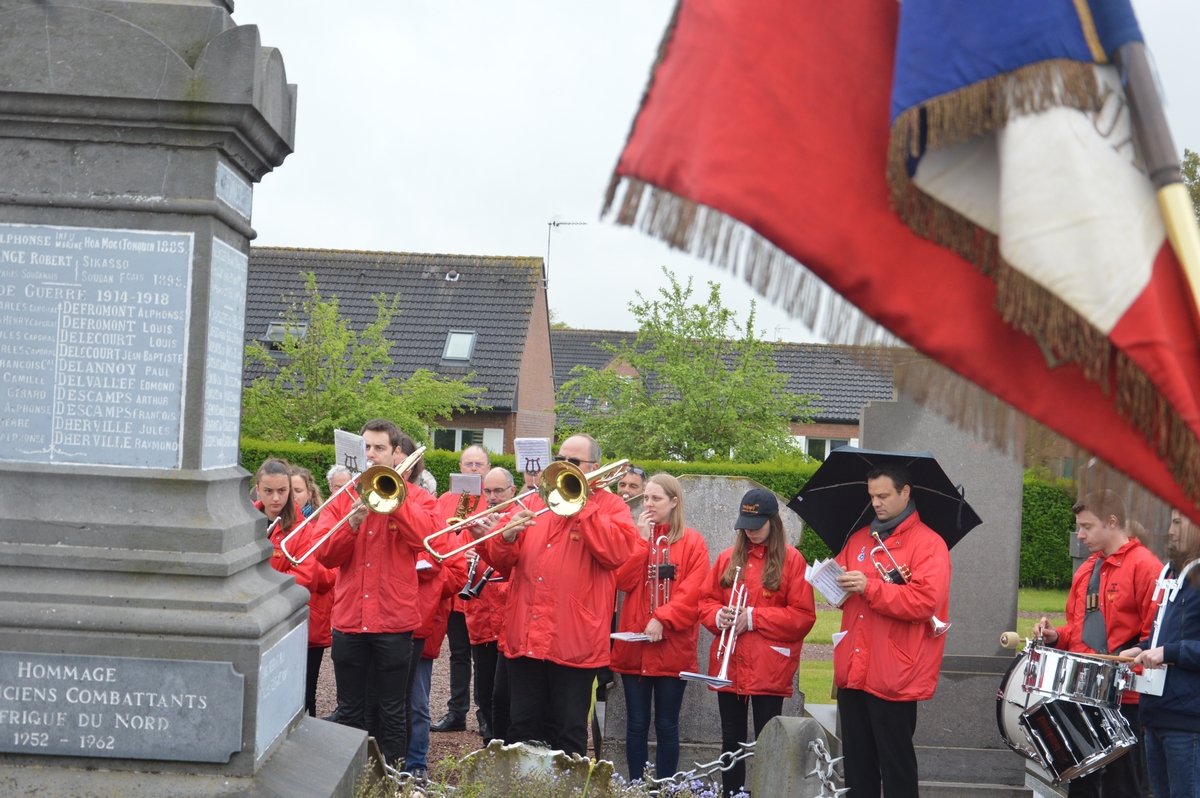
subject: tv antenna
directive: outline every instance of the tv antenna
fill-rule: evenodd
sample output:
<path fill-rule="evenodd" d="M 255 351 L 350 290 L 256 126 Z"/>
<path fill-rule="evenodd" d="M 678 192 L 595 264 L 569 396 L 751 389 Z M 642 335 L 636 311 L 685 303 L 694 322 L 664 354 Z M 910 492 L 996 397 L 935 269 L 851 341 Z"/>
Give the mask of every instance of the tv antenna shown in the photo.
<path fill-rule="evenodd" d="M 575 221 L 552 221 L 548 223 L 547 248 L 547 253 L 543 269 L 543 290 L 548 289 L 548 268 L 550 260 L 551 235 L 554 228 L 562 226 L 584 226 L 588 224 L 587 222 Z"/>

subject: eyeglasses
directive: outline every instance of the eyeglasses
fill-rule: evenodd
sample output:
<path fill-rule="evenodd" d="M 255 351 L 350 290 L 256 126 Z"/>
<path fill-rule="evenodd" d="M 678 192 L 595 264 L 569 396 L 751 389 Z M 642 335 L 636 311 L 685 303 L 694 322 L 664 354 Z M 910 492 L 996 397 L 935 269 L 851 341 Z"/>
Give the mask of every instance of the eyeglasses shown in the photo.
<path fill-rule="evenodd" d="M 573 457 L 564 457 L 560 455 L 554 457 L 554 462 L 568 462 L 580 468 L 585 463 L 593 464 L 595 461 L 586 460 Z"/>
<path fill-rule="evenodd" d="M 466 462 L 460 461 L 460 467 L 465 468 L 483 468 L 488 466 L 489 464 L 485 462 Z"/>

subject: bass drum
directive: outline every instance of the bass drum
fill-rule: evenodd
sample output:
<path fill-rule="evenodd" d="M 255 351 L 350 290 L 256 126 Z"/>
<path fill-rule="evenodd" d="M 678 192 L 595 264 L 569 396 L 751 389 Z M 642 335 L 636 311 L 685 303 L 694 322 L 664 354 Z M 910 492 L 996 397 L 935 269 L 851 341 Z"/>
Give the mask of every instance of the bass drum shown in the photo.
<path fill-rule="evenodd" d="M 1026 672 L 1030 667 L 1030 656 L 1028 650 L 1016 657 L 1003 677 L 997 699 L 997 721 L 1002 738 L 1012 750 L 1036 762 L 1050 773 L 1055 785 L 1092 773 L 1125 753 L 1136 744 L 1136 738 L 1124 717 L 1117 709 L 1080 704 L 1062 699 L 1045 699 L 1024 689 Z"/>

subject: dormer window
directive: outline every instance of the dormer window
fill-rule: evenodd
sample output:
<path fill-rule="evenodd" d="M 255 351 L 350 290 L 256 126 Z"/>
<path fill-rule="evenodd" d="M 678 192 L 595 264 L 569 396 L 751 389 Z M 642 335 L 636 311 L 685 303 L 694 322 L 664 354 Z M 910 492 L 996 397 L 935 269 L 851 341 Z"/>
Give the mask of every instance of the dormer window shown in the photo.
<path fill-rule="evenodd" d="M 472 356 L 477 333 L 473 331 L 449 330 L 444 349 L 443 360 L 468 362 Z"/>
<path fill-rule="evenodd" d="M 265 343 L 268 350 L 279 351 L 282 347 L 282 342 L 289 333 L 293 338 L 302 340 L 306 338 L 306 323 L 289 324 L 283 323 L 270 323 L 264 336 L 260 340 Z"/>

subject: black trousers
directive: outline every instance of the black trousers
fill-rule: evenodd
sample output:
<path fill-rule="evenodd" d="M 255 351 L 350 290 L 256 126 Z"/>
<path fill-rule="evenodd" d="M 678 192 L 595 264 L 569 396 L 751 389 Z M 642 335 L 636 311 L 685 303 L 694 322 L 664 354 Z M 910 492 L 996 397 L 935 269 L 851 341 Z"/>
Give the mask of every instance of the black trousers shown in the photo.
<path fill-rule="evenodd" d="M 499 739 L 506 743 L 510 742 L 508 735 L 511 723 L 510 718 L 511 692 L 508 671 L 508 660 L 503 654 L 498 654 L 496 661 L 495 674 L 491 703 L 493 739 Z"/>
<path fill-rule="evenodd" d="M 511 697 L 511 724 L 505 738 L 508 743 L 539 741 L 568 754 L 587 755 L 588 731 L 588 716 L 591 706 L 592 688 L 597 668 L 575 668 L 533 658 L 520 657 L 507 660 Z"/>
<path fill-rule="evenodd" d="M 879 798 L 882 785 L 885 798 L 919 798 L 917 760 L 912 740 L 916 725 L 916 702 L 897 702 L 884 700 L 861 690 L 839 688 L 837 700 L 843 739 L 845 785 L 854 798 Z"/>
<path fill-rule="evenodd" d="M 450 686 L 451 692 L 447 707 L 447 712 L 457 718 L 464 719 L 469 711 L 471 702 L 470 690 L 472 653 L 465 616 L 462 612 L 451 612 L 448 621 L 447 635 L 450 651 Z"/>
<path fill-rule="evenodd" d="M 474 669 L 474 698 L 477 709 L 477 717 L 481 723 L 481 729 L 484 723 L 490 729 L 494 729 L 492 705 L 497 664 L 498 652 L 497 642 L 472 645 L 471 652 Z M 483 740 L 485 746 L 492 737 L 488 737 Z"/>
<path fill-rule="evenodd" d="M 1138 704 L 1121 704 L 1120 712 L 1128 721 L 1139 742 L 1134 747 L 1099 770 L 1068 782 L 1068 798 L 1141 798 L 1144 788 L 1148 783 L 1145 763 L 1144 740 L 1144 730 L 1139 722 Z"/>
<path fill-rule="evenodd" d="M 741 742 L 750 742 L 747 738 L 748 714 L 753 707 L 754 739 L 756 739 L 768 721 L 782 713 L 783 696 L 742 696 L 732 693 L 718 692 L 717 697 L 721 723 L 722 741 L 722 752 L 737 751 Z M 729 797 L 745 786 L 745 765 L 743 760 L 722 773 L 723 794 Z M 658 774 L 662 776 L 672 774 Z"/>
<path fill-rule="evenodd" d="M 310 646 L 307 651 L 305 705 L 309 716 L 316 717 L 316 693 L 320 670 L 326 648 L 322 646 Z"/>
<path fill-rule="evenodd" d="M 382 633 L 346 634 L 334 629 L 332 651 L 338 695 L 339 723 L 368 731 L 366 715 L 369 675 L 374 669 L 378 712 L 378 732 L 376 736 L 381 751 L 388 763 L 396 767 L 402 767 L 407 752 L 409 715 L 407 699 L 412 641 L 411 632 L 390 634 Z"/>

